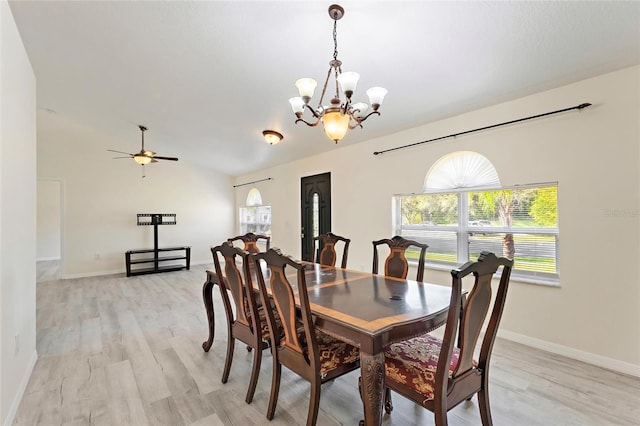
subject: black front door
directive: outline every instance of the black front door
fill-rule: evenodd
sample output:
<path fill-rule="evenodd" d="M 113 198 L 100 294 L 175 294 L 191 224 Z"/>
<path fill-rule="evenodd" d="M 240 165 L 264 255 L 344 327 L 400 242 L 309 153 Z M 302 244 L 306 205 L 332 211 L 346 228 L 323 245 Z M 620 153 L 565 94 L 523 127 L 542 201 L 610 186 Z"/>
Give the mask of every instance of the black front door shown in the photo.
<path fill-rule="evenodd" d="M 313 261 L 313 238 L 321 234 L 331 231 L 331 173 L 322 174 L 311 176 L 301 178 L 301 228 L 302 260 Z"/>

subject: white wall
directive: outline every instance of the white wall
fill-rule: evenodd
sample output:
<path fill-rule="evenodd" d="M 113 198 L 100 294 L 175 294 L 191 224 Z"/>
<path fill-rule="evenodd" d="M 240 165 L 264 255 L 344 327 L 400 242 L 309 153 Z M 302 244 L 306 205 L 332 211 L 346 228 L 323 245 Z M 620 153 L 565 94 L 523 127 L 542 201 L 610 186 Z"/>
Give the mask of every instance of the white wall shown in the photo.
<path fill-rule="evenodd" d="M 0 260 L 0 421 L 4 424 L 11 423 L 37 358 L 35 329 L 36 313 L 35 309 L 36 203 L 36 83 L 34 74 L 16 27 L 13 17 L 6 0 L 0 0 Z"/>
<path fill-rule="evenodd" d="M 60 259 L 61 233 L 61 201 L 62 197 L 60 181 L 51 179 L 40 179 L 37 183 L 37 260 L 55 260 Z"/>
<path fill-rule="evenodd" d="M 496 168 L 503 185 L 551 182 L 559 182 L 560 270 L 560 288 L 512 282 L 501 329 L 503 336 L 640 376 L 640 276 L 638 268 L 640 220 L 639 132 L 640 102 L 640 67 L 633 67 L 613 73 L 358 144 L 338 148 L 330 152 L 236 178 L 237 183 L 272 177 L 272 181 L 258 184 L 265 204 L 272 204 L 272 244 L 295 256 L 300 256 L 299 228 L 300 222 L 299 177 L 329 171 L 332 175 L 333 231 L 352 239 L 348 267 L 371 271 L 372 240 L 392 236 L 391 199 L 394 194 L 421 192 L 424 177 L 433 163 L 445 154 L 460 150 L 476 151 L 488 158 Z M 594 106 L 584 109 L 375 156 L 372 152 L 577 105 L 589 101 Z M 451 282 L 447 272 L 427 270 L 425 280 L 444 284 Z M 236 206 L 243 205 L 250 186 L 236 190 Z M 286 139 L 276 149 L 286 149 L 287 143 Z"/>
<path fill-rule="evenodd" d="M 37 116 L 38 136 L 38 175 L 39 179 L 54 178 L 62 182 L 63 202 L 61 275 L 66 278 L 123 272 L 125 268 L 124 254 L 128 249 L 153 248 L 153 226 L 136 226 L 136 213 L 177 213 L 177 225 L 158 226 L 159 246 L 191 246 L 192 264 L 212 263 L 210 248 L 233 234 L 234 213 L 233 184 L 231 177 L 180 161 L 176 162 L 162 161 L 146 166 L 146 177 L 142 179 L 141 166 L 129 159 L 116 159 L 107 149 L 126 150 L 135 148 L 139 142 L 139 134 L 132 130 L 132 140 L 118 140 L 74 122 L 54 113 L 39 111 Z"/>

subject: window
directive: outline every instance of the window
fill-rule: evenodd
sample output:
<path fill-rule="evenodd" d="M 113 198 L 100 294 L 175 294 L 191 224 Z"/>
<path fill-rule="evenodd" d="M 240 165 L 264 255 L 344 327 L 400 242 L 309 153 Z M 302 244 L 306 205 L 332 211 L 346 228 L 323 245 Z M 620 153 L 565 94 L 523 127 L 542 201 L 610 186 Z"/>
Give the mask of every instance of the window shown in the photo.
<path fill-rule="evenodd" d="M 490 161 L 478 153 L 467 151 L 462 151 L 449 154 L 436 161 L 426 175 L 423 194 L 399 195 L 394 197 L 394 234 L 429 244 L 426 261 L 432 266 L 454 267 L 470 260 L 476 260 L 481 251 L 490 251 L 514 260 L 513 277 L 528 281 L 557 284 L 559 279 L 558 250 L 557 183 L 512 187 L 501 187 L 498 175 Z"/>
<path fill-rule="evenodd" d="M 319 237 L 319 196 L 317 192 L 313 194 L 312 201 L 312 234 L 313 238 Z"/>
<path fill-rule="evenodd" d="M 271 205 L 262 205 L 262 198 L 260 193 L 256 188 L 252 188 L 249 192 L 246 202 L 246 207 L 241 207 L 239 210 L 239 216 L 240 234 L 252 233 L 270 236 L 271 234 Z"/>
<path fill-rule="evenodd" d="M 557 282 L 559 277 L 557 253 L 558 249 L 557 184 L 550 185 L 484 190 L 463 190 L 452 192 L 399 196 L 395 196 L 396 212 L 395 234 L 429 244 L 427 263 L 452 267 L 477 258 L 481 251 L 490 251 L 514 260 L 512 276 L 542 282 Z"/>

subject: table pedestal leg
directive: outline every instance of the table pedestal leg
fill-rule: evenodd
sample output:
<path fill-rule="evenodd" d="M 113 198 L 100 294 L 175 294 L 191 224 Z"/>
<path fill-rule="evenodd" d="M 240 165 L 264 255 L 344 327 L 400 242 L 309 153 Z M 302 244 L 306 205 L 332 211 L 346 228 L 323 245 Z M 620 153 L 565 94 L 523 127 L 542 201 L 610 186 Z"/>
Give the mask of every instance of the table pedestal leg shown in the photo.
<path fill-rule="evenodd" d="M 209 351 L 212 345 L 214 338 L 215 326 L 212 291 L 215 284 L 211 278 L 212 278 L 208 272 L 206 282 L 204 283 L 202 291 L 205 308 L 207 315 L 208 320 L 209 336 L 207 341 L 203 342 L 202 346 L 205 352 Z"/>
<path fill-rule="evenodd" d="M 377 426 L 381 424 L 384 387 L 384 354 L 380 353 L 375 355 L 368 354 L 360 351 L 361 375 L 361 396 L 363 401 L 365 420 L 360 423 L 369 426 Z"/>

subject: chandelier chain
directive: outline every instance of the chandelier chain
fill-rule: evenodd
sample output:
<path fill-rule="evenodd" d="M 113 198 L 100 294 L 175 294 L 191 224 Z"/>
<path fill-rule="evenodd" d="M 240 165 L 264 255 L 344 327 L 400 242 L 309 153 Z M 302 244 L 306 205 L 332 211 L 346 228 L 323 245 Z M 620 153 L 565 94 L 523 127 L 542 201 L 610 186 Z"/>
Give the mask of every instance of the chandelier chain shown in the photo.
<path fill-rule="evenodd" d="M 337 43 L 337 20 L 334 20 L 333 36 L 334 44 L 334 53 L 333 55 L 334 63 L 339 64 L 337 57 L 338 56 Z M 335 91 L 335 98 L 339 98 L 339 90 L 337 76 L 338 78 L 339 73 L 341 73 L 341 69 L 340 65 L 338 65 L 334 67 L 334 68 L 336 88 Z"/>
<path fill-rule="evenodd" d="M 336 60 L 337 60 L 338 51 L 337 50 L 337 21 L 334 20 L 333 36 L 334 44 L 334 50 L 333 59 Z"/>

